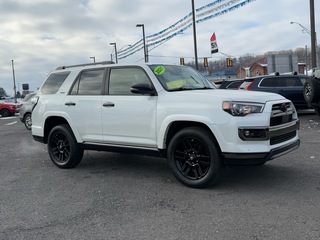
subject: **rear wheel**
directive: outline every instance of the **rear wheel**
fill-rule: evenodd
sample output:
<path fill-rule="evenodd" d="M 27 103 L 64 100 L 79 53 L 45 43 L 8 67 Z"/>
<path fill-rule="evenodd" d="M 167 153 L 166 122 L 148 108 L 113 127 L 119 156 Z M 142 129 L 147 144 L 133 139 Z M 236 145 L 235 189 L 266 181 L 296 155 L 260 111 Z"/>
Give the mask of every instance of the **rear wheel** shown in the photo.
<path fill-rule="evenodd" d="M 81 162 L 83 155 L 83 149 L 79 147 L 79 146 L 69 126 L 65 124 L 56 126 L 52 129 L 49 135 L 48 140 L 48 149 L 49 155 L 53 163 L 60 168 L 72 168 L 76 166 Z"/>
<path fill-rule="evenodd" d="M 25 127 L 29 130 L 31 130 L 32 122 L 31 113 L 27 113 L 24 117 L 24 121 Z"/>
<path fill-rule="evenodd" d="M 208 187 L 218 180 L 221 173 L 221 159 L 218 148 L 210 135 L 202 129 L 197 127 L 191 127 L 180 130 L 171 140 L 168 147 L 168 162 L 174 176 L 183 184 L 189 187 L 200 188 Z"/>

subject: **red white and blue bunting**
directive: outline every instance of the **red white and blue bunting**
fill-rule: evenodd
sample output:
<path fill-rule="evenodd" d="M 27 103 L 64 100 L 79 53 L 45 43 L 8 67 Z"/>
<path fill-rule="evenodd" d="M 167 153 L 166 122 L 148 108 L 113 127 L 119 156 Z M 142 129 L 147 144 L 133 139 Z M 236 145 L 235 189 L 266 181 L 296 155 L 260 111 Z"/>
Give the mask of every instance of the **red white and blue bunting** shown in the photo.
<path fill-rule="evenodd" d="M 216 0 L 212 2 L 195 10 L 196 24 L 198 24 L 214 18 L 220 16 L 244 6 L 256 0 L 228 0 Z M 147 36 L 146 37 L 146 42 L 147 48 L 152 46 L 159 45 L 182 33 L 192 26 L 192 12 L 187 15 L 172 25 L 165 29 L 157 33 Z M 123 59 L 143 49 L 143 39 L 142 39 L 132 45 L 130 45 L 117 53 L 118 55 L 118 59 Z"/>

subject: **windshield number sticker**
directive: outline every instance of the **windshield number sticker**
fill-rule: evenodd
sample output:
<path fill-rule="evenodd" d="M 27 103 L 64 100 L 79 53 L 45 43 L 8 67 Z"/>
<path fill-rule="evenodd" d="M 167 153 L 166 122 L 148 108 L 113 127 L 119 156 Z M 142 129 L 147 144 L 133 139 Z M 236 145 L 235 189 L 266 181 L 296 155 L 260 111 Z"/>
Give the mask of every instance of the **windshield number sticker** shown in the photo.
<path fill-rule="evenodd" d="M 157 75 L 162 75 L 165 71 L 165 67 L 161 66 L 159 66 L 154 69 L 154 74 Z"/>

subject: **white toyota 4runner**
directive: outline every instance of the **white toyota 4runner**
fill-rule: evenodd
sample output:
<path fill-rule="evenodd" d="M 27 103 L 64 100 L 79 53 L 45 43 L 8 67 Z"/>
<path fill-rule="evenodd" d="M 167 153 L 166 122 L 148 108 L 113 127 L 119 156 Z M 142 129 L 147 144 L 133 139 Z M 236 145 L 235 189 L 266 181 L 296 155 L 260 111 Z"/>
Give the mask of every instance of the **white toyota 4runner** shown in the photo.
<path fill-rule="evenodd" d="M 32 115 L 32 134 L 34 139 L 47 145 L 50 158 L 55 165 L 61 168 L 73 168 L 79 164 L 86 149 L 157 155 L 166 157 L 174 175 L 180 182 L 189 187 L 202 188 L 207 187 L 217 180 L 224 166 L 232 164 L 249 164 L 262 165 L 267 161 L 283 155 L 299 147 L 300 141 L 297 133 L 299 122 L 293 103 L 279 95 L 270 93 L 218 89 L 193 68 L 177 65 L 155 64 L 112 64 L 108 62 L 101 63 L 88 64 L 59 67 L 49 74 L 38 92 Z"/>

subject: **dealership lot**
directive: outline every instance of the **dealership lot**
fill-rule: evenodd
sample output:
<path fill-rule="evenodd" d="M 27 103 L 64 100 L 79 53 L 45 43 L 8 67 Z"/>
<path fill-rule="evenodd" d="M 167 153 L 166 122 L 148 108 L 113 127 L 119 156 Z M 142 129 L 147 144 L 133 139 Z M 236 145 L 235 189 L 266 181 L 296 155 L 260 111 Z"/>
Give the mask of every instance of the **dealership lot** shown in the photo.
<path fill-rule="evenodd" d="M 51 163 L 45 146 L 33 140 L 31 134 L 19 120 L 19 116 L 0 119 L 0 239 L 274 239 L 320 239 L 320 118 L 314 114 L 304 112 L 299 114 L 301 122 L 299 134 L 301 138 L 301 145 L 298 150 L 258 167 L 230 167 L 226 169 L 222 181 L 211 188 L 202 190 L 187 188 L 175 180 L 166 164 L 165 159 L 103 152 L 86 151 L 83 160 L 77 168 L 69 170 L 58 169 Z"/>

